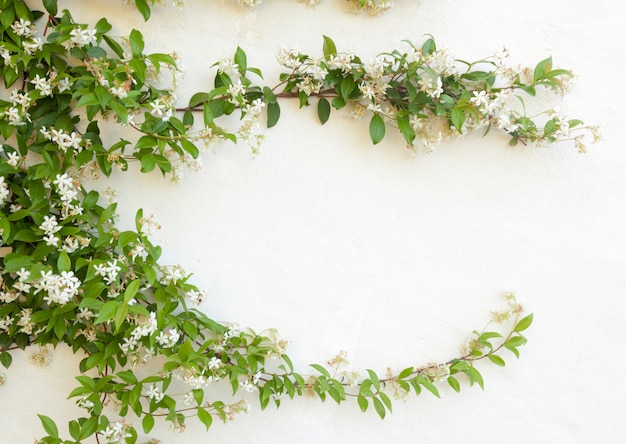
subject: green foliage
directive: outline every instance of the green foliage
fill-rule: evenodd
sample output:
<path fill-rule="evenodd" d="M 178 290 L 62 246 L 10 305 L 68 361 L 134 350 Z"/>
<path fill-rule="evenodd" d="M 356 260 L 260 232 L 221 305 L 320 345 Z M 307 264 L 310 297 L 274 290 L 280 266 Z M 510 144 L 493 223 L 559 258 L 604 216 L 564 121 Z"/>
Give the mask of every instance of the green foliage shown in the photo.
<path fill-rule="evenodd" d="M 258 391 L 260 408 L 281 404 L 281 398 L 311 395 L 340 404 L 353 398 L 364 413 L 371 407 L 381 419 L 393 411 L 390 395 L 421 394 L 424 389 L 439 398 L 438 384 L 445 380 L 454 391 L 460 391 L 462 380 L 484 387 L 484 380 L 474 364 L 481 359 L 502 366 L 504 349 L 518 357 L 533 315 L 520 318 L 520 310 L 511 310 L 511 329 L 475 332 L 465 354 L 439 364 L 408 368 L 382 377 L 371 369 L 350 379 L 342 369 L 344 356 L 327 366 L 312 364 L 316 376 L 297 374 L 282 342 L 271 331 L 262 333 L 216 322 L 192 307 L 204 297 L 183 269 L 160 264 L 161 249 L 148 236 L 155 224 L 139 210 L 134 231 L 116 229 L 116 205 L 97 192 L 86 190 L 76 178 L 94 171 L 109 176 L 115 167 L 125 172 L 130 161 L 138 161 L 144 174 L 155 170 L 179 180 L 183 167 L 195 168 L 201 145 L 223 141 L 246 142 L 256 154 L 263 136 L 254 132 L 263 113 L 267 113 L 267 128 L 278 125 L 282 100 L 297 99 L 303 108 L 316 96 L 319 122 L 327 123 L 332 109 L 348 109 L 357 117 L 369 114 L 369 133 L 373 144 L 381 143 L 388 128 L 397 128 L 407 144 L 433 144 L 427 128 L 435 121 L 453 126 L 460 133 L 486 123 L 501 124 L 515 142 L 551 142 L 571 138 L 571 131 L 586 128 L 579 119 L 565 120 L 551 114 L 544 127 L 523 114 L 501 107 L 500 111 L 509 112 L 510 122 L 499 122 L 489 109 L 502 93 L 533 92 L 539 85 L 563 91 L 571 72 L 553 68 L 549 58 L 535 66 L 532 81 L 517 73 L 506 87 L 498 84 L 496 71 L 484 68 L 494 62 L 466 63 L 467 70 L 434 71 L 433 58 L 446 59 L 431 36 L 419 47 L 384 53 L 371 63 L 363 63 L 359 56 L 339 51 L 333 39 L 323 36 L 322 59 L 286 52 L 280 60 L 287 70 L 274 87 L 257 83 L 263 74 L 239 46 L 232 57 L 217 63 L 213 90 L 192 94 L 187 107 L 176 106 L 173 91 L 153 82 L 151 72 L 178 74 L 177 60 L 172 54 L 145 54 L 144 35 L 134 28 L 128 34 L 129 55 L 105 18 L 92 26 L 75 22 L 69 11 L 59 11 L 55 0 L 43 0 L 45 13 L 33 10 L 18 0 L 4 0 L 0 17 L 0 79 L 7 93 L 0 103 L 0 239 L 4 254 L 0 258 L 0 365 L 10 368 L 13 351 L 35 344 L 43 349 L 63 343 L 82 356 L 75 387 L 69 396 L 86 414 L 69 422 L 67 430 L 73 441 L 64 439 L 53 419 L 39 414 L 45 436 L 41 443 L 81 442 L 96 435 L 104 442 L 120 429 L 131 443 L 137 440 L 136 426 L 119 418 L 134 418 L 148 434 L 160 417 L 180 429 L 191 415 L 207 427 L 248 410 L 247 400 L 231 403 L 212 399 L 210 381 L 227 380 L 235 393 Z M 136 134 L 108 144 L 101 135 L 101 120 L 130 126 Z M 135 6 L 146 21 L 156 0 L 135 0 Z M 184 395 L 170 389 L 173 373 L 189 388 Z M 102 408 L 111 400 L 121 407 L 113 419 Z M 229 129 L 225 123 L 233 116 L 239 117 L 239 128 Z M 37 40 L 35 27 L 46 33 L 46 42 Z M 359 7 L 374 7 L 374 2 L 359 0 Z M 47 359 L 43 351 L 37 359 Z M 134 371 L 149 361 L 145 369 Z"/>

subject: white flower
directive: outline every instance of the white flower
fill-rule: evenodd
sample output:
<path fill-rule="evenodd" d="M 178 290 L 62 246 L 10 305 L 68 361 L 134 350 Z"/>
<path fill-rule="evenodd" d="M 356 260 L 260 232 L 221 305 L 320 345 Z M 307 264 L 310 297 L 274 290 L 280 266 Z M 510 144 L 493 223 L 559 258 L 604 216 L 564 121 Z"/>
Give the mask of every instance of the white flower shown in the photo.
<path fill-rule="evenodd" d="M 298 57 L 299 51 L 297 47 L 292 47 L 288 48 L 284 47 L 281 47 L 276 57 L 278 62 L 282 65 L 286 67 L 291 69 L 295 69 L 299 67 L 301 63 L 298 61 Z"/>
<path fill-rule="evenodd" d="M 45 235 L 44 234 L 43 239 L 46 243 L 46 245 L 51 246 L 57 247 L 60 239 L 56 236 L 54 235 Z"/>
<path fill-rule="evenodd" d="M 360 83 L 359 84 L 359 89 L 362 95 L 366 98 L 370 99 L 374 99 L 376 96 L 376 92 L 372 84 L 366 82 L 362 82 Z"/>
<path fill-rule="evenodd" d="M 203 299 L 207 297 L 207 296 L 206 292 L 202 291 L 202 292 L 194 290 L 192 290 L 185 293 L 185 299 L 186 299 L 190 302 L 195 305 L 199 305 L 202 303 Z"/>
<path fill-rule="evenodd" d="M 148 385 L 148 390 L 146 394 L 149 398 L 150 399 L 154 399 L 157 403 L 161 401 L 164 397 L 164 395 L 161 391 L 156 385 L 156 383 L 154 383 L 149 386 Z"/>
<path fill-rule="evenodd" d="M 355 56 L 355 54 L 351 51 L 346 51 L 335 56 L 331 56 L 329 60 L 329 69 L 341 69 L 345 74 L 351 71 L 352 67 L 351 63 Z"/>
<path fill-rule="evenodd" d="M 52 95 L 52 88 L 50 79 L 40 77 L 37 73 L 35 77 L 30 83 L 34 85 L 36 90 L 40 91 L 42 96 L 48 96 Z"/>
<path fill-rule="evenodd" d="M 420 87 L 420 91 L 425 92 L 429 97 L 433 98 L 437 98 L 443 93 L 442 82 L 441 78 L 439 76 L 435 79 L 428 75 L 424 75 L 418 82 L 418 86 Z"/>
<path fill-rule="evenodd" d="M 8 119 L 10 124 L 14 126 L 19 126 L 25 124 L 24 119 L 25 118 L 30 121 L 30 116 L 25 111 L 23 117 L 20 113 L 20 110 L 16 107 L 10 107 L 5 110 L 4 114 Z"/>
<path fill-rule="evenodd" d="M 69 78 L 65 77 L 55 83 L 58 90 L 58 92 L 63 93 L 61 92 L 69 91 L 72 83 Z"/>
<path fill-rule="evenodd" d="M 248 392 L 254 392 L 257 388 L 255 385 L 248 380 L 243 381 L 238 384 L 242 387 L 240 388 L 242 388 Z"/>
<path fill-rule="evenodd" d="M 97 316 L 87 308 L 86 307 L 81 307 L 76 315 L 77 320 L 83 320 L 87 321 L 92 318 Z"/>
<path fill-rule="evenodd" d="M 25 20 L 21 17 L 20 20 L 15 22 L 11 25 L 11 29 L 19 36 L 30 37 L 34 34 L 34 30 L 32 26 L 30 21 Z"/>
<path fill-rule="evenodd" d="M 133 436 L 128 431 L 130 426 L 122 422 L 116 422 L 109 425 L 103 432 L 99 432 L 104 438 L 107 443 L 124 444 L 126 443 L 126 438 Z"/>
<path fill-rule="evenodd" d="M 165 121 L 168 121 L 172 115 L 172 108 L 170 104 L 165 102 L 160 98 L 159 98 L 154 101 L 149 103 L 149 105 L 152 109 L 151 114 L 152 115 Z"/>
<path fill-rule="evenodd" d="M 25 94 L 20 92 L 16 89 L 12 89 L 10 99 L 14 106 L 21 105 L 22 109 L 28 108 L 31 104 L 31 100 L 29 96 Z"/>
<path fill-rule="evenodd" d="M 5 203 L 7 198 L 9 197 L 10 191 L 6 182 L 4 176 L 0 176 L 0 208 Z"/>
<path fill-rule="evenodd" d="M 381 79 L 384 73 L 384 68 L 390 66 L 390 63 L 384 59 L 385 58 L 381 56 L 379 56 L 374 59 L 370 59 L 369 63 L 365 64 L 364 67 L 366 74 L 372 79 Z"/>
<path fill-rule="evenodd" d="M 117 87 L 113 87 L 109 88 L 109 92 L 113 95 L 120 99 L 128 97 L 127 96 L 127 91 L 125 87 L 123 86 L 119 86 Z"/>
<path fill-rule="evenodd" d="M 183 400 L 183 404 L 187 406 L 191 406 L 196 404 L 194 394 L 192 391 L 188 391 L 190 392 L 185 393 Z"/>
<path fill-rule="evenodd" d="M 71 38 L 70 41 L 76 46 L 80 47 L 96 43 L 96 29 L 86 29 L 74 28 L 70 33 Z"/>
<path fill-rule="evenodd" d="M 3 318 L 0 318 L 0 331 L 9 331 L 9 329 L 13 322 L 13 319 L 9 316 L 8 315 Z"/>
<path fill-rule="evenodd" d="M 237 79 L 237 83 L 232 83 L 234 84 L 229 85 L 227 93 L 230 96 L 229 101 L 234 104 L 238 103 L 237 98 L 240 94 L 244 94 L 245 92 L 245 87 L 244 87 L 239 79 Z"/>
<path fill-rule="evenodd" d="M 216 357 L 215 356 L 211 358 L 208 364 L 209 371 L 210 370 L 215 370 L 220 368 L 222 364 L 222 361 Z"/>
<path fill-rule="evenodd" d="M 80 408 L 86 409 L 89 410 L 93 408 L 94 407 L 94 403 L 89 400 L 85 397 L 83 397 L 78 400 L 77 399 L 76 405 Z"/>
<path fill-rule="evenodd" d="M 238 65 L 234 63 L 230 57 L 226 56 L 221 59 L 218 63 L 218 72 L 223 73 L 233 78 L 239 78 Z"/>
<path fill-rule="evenodd" d="M 169 348 L 175 345 L 179 341 L 180 336 L 176 329 L 172 329 L 166 332 L 160 332 L 156 339 L 156 340 L 161 346 L 165 348 Z"/>
<path fill-rule="evenodd" d="M 46 215 L 42 223 L 39 227 L 42 230 L 48 235 L 53 234 L 61 230 L 62 227 L 59 226 L 55 216 L 53 214 L 51 217 Z"/>
<path fill-rule="evenodd" d="M 455 61 L 454 55 L 446 48 L 442 48 L 426 56 L 425 60 L 426 64 L 438 74 L 446 76 L 452 75 L 456 72 Z"/>
<path fill-rule="evenodd" d="M 39 37 L 37 37 L 32 40 L 32 42 L 26 41 L 22 41 L 22 46 L 27 54 L 32 55 L 36 52 L 41 50 L 43 47 L 43 40 Z"/>
<path fill-rule="evenodd" d="M 55 275 L 51 271 L 45 272 L 41 271 L 41 277 L 34 285 L 37 293 L 42 290 L 46 291 L 47 295 L 42 299 L 49 303 L 57 303 L 61 305 L 65 304 L 78 294 L 79 288 L 81 284 L 80 280 L 74 275 L 73 271 L 63 272 L 59 275 Z"/>

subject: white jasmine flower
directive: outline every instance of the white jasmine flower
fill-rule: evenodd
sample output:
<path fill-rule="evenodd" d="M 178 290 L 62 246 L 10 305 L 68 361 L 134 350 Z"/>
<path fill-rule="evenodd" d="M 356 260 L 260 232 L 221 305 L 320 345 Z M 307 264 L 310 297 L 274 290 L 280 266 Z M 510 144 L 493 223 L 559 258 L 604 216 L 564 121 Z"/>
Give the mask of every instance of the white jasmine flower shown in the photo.
<path fill-rule="evenodd" d="M 152 109 L 151 114 L 152 115 L 165 121 L 168 121 L 172 115 L 172 108 L 170 104 L 164 102 L 160 97 L 154 101 L 149 103 L 149 105 Z"/>
<path fill-rule="evenodd" d="M 233 62 L 232 58 L 226 56 L 221 59 L 218 63 L 218 72 L 223 73 L 227 75 L 232 78 L 239 78 L 238 65 Z"/>
<path fill-rule="evenodd" d="M 43 239 L 46 243 L 46 245 L 51 246 L 57 247 L 60 239 L 56 236 L 54 235 L 45 235 L 44 234 Z"/>
<path fill-rule="evenodd" d="M 291 69 L 295 69 L 299 67 L 301 63 L 298 61 L 298 57 L 299 51 L 297 47 L 292 47 L 288 48 L 284 47 L 281 47 L 276 57 L 278 61 L 281 65 Z"/>
<path fill-rule="evenodd" d="M 42 224 L 38 227 L 48 235 L 53 234 L 61 230 L 62 227 L 59 226 L 55 215 L 49 216 L 45 215 Z"/>
<path fill-rule="evenodd" d="M 156 339 L 156 340 L 161 346 L 165 348 L 169 348 L 173 346 L 179 341 L 180 335 L 176 329 L 172 329 L 165 332 L 160 332 Z"/>
<path fill-rule="evenodd" d="M 70 33 L 71 38 L 70 41 L 74 46 L 81 47 L 97 43 L 96 34 L 96 29 L 86 29 L 74 28 Z"/>
<path fill-rule="evenodd" d="M 11 29 L 15 32 L 16 35 L 26 37 L 30 37 L 34 35 L 34 29 L 30 21 L 25 20 L 21 17 L 20 20 L 15 22 L 11 25 Z"/>
<path fill-rule="evenodd" d="M 5 203 L 10 194 L 10 191 L 8 185 L 5 181 L 5 180 L 4 176 L 0 176 L 0 208 Z"/>
<path fill-rule="evenodd" d="M 50 79 L 40 77 L 39 74 L 36 74 L 35 78 L 29 82 L 34 85 L 36 90 L 40 91 L 42 96 L 48 96 L 52 95 L 52 87 Z"/>
<path fill-rule="evenodd" d="M 214 370 L 219 369 L 222 365 L 223 364 L 221 360 L 214 356 L 209 360 L 208 366 L 209 370 Z"/>
<path fill-rule="evenodd" d="M 24 119 L 25 118 L 30 121 L 30 116 L 24 112 L 24 116 L 21 115 L 20 110 L 16 107 L 10 107 L 5 110 L 4 114 L 8 119 L 10 124 L 14 126 L 19 126 L 25 124 Z"/>
<path fill-rule="evenodd" d="M 248 380 L 246 380 L 238 384 L 245 390 L 250 393 L 255 391 L 258 388 Z"/>
<path fill-rule="evenodd" d="M 148 389 L 146 396 L 150 399 L 154 399 L 157 403 L 161 401 L 164 397 L 164 395 L 161 391 L 156 385 L 156 383 L 154 383 L 150 385 L 149 384 Z"/>

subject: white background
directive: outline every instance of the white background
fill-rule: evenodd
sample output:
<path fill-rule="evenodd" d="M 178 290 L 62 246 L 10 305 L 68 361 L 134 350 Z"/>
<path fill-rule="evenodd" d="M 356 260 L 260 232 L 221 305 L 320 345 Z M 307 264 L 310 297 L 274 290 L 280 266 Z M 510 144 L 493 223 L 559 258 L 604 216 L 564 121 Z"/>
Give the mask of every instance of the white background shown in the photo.
<path fill-rule="evenodd" d="M 621 5 L 607 0 L 501 1 L 398 0 L 392 10 L 377 18 L 346 12 L 345 1 L 327 0 L 312 10 L 293 0 L 270 0 L 252 11 L 238 6 L 234 0 L 190 1 L 185 9 L 155 7 L 152 20 L 144 24 L 137 12 L 115 0 L 99 2 L 61 1 L 79 19 L 93 22 L 105 14 L 122 36 L 135 26 L 145 34 L 148 51 L 178 52 L 188 72 L 177 92 L 182 105 L 194 91 L 209 90 L 214 72 L 209 65 L 240 46 L 247 51 L 249 65 L 261 68 L 268 84 L 276 83 L 278 68 L 274 55 L 281 44 L 296 45 L 311 55 L 321 56 L 322 35 L 332 36 L 339 50 L 351 48 L 365 59 L 403 45 L 402 38 L 420 43 L 427 32 L 462 59 L 475 60 L 508 46 L 515 64 L 532 65 L 551 54 L 557 67 L 572 68 L 580 77 L 575 89 L 559 105 L 567 115 L 603 125 L 603 141 L 580 155 L 570 143 L 546 148 L 509 147 L 505 136 L 491 132 L 485 139 L 478 134 L 444 143 L 434 153 L 415 155 L 405 149 L 400 135 L 390 134 L 379 146 L 370 146 L 366 121 L 356 122 L 345 112 L 333 112 L 324 128 L 318 123 L 314 108 L 298 110 L 296 103 L 284 105 L 278 126 L 266 132 L 269 139 L 255 159 L 245 145 L 222 144 L 203 154 L 204 170 L 186 176 L 182 185 L 131 171 L 99 186 L 117 187 L 123 224 L 129 224 L 137 208 L 154 215 L 163 228 L 154 238 L 164 247 L 164 263 L 182 264 L 211 295 L 201 308 L 214 319 L 262 329 L 275 326 L 292 343 L 290 353 L 299 371 L 307 372 L 307 364 L 330 360 L 339 350 L 346 350 L 355 368 L 398 369 L 454 357 L 473 329 L 480 329 L 490 319 L 489 310 L 501 308 L 503 292 L 513 289 L 535 319 L 519 362 L 510 354 L 505 368 L 480 363 L 486 390 L 464 386 L 460 395 L 441 385 L 442 400 L 426 394 L 394 405 L 394 413 L 382 422 L 373 412 L 362 414 L 354 402 L 339 406 L 308 399 L 285 400 L 282 407 L 262 412 L 252 397 L 253 413 L 226 425 L 217 424 L 207 432 L 194 420 L 181 436 L 160 425 L 151 435 L 167 443 L 261 443 L 418 442 L 431 443 L 622 442 L 625 431 L 622 403 L 626 397 L 621 374 L 624 351 L 626 171 L 623 121 L 626 13 Z M 47 368 L 27 364 L 28 354 L 17 354 L 6 385 L 0 388 L 0 442 L 27 444 L 42 433 L 36 413 L 47 414 L 63 424 L 79 412 L 67 398 L 79 358 L 60 348 Z M 559 98 L 542 94 L 539 105 L 548 108 L 559 104 Z"/>

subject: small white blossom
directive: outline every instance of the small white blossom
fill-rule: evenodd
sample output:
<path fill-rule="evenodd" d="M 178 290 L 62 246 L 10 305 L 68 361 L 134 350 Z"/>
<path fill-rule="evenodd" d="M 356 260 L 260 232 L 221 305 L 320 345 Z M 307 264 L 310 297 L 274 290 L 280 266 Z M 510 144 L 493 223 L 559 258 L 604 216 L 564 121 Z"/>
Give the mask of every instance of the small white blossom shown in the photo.
<path fill-rule="evenodd" d="M 161 346 L 165 348 L 169 348 L 173 346 L 179 341 L 180 335 L 176 329 L 172 329 L 165 332 L 160 332 L 156 339 L 156 340 Z"/>
<path fill-rule="evenodd" d="M 148 389 L 146 395 L 150 399 L 154 399 L 157 403 L 161 401 L 164 397 L 164 395 L 160 389 L 159 389 L 155 383 L 154 383 L 150 385 L 149 384 Z"/>

